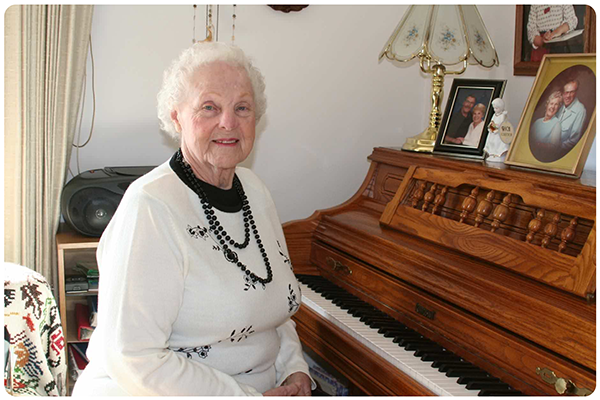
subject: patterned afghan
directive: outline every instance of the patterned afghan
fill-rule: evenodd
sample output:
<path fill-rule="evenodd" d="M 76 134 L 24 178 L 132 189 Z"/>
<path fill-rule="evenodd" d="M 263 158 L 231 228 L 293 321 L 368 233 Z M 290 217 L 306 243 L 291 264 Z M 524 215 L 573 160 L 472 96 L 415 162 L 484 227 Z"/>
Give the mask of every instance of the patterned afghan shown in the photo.
<path fill-rule="evenodd" d="M 4 381 L 7 392 L 17 395 L 66 396 L 66 376 L 67 370 L 66 347 L 58 307 L 46 279 L 40 274 L 28 268 L 10 263 L 4 263 L 4 305 L 5 353 L 8 346 L 8 354 L 4 372 Z"/>

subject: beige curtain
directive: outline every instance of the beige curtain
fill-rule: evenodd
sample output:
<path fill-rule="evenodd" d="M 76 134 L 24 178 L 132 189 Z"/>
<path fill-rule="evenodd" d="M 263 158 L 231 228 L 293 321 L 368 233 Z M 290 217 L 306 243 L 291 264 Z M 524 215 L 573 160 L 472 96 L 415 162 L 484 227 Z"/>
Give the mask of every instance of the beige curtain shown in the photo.
<path fill-rule="evenodd" d="M 57 284 L 55 235 L 59 224 L 61 191 L 64 184 L 78 117 L 92 18 L 93 6 L 73 5 L 13 5 L 5 11 L 5 65 L 4 214 L 5 260 L 26 266 L 42 274 L 56 288 Z"/>

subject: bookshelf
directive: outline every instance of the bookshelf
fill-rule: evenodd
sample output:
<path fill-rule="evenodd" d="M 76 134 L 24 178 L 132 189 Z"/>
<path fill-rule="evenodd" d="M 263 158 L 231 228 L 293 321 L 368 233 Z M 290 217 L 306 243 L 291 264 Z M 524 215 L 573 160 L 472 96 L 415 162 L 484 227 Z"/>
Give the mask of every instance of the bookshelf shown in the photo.
<path fill-rule="evenodd" d="M 99 238 L 83 236 L 64 224 L 62 223 L 56 236 L 58 271 L 58 287 L 59 307 L 62 325 L 67 344 L 82 342 L 78 339 L 77 330 L 77 325 L 75 321 L 75 307 L 78 303 L 87 305 L 88 297 L 97 295 L 97 291 L 89 292 L 66 293 L 66 277 L 75 272 L 73 269 L 79 261 L 92 264 L 96 264 L 96 250 L 98 246 Z M 67 394 L 70 394 L 74 383 L 67 373 Z"/>

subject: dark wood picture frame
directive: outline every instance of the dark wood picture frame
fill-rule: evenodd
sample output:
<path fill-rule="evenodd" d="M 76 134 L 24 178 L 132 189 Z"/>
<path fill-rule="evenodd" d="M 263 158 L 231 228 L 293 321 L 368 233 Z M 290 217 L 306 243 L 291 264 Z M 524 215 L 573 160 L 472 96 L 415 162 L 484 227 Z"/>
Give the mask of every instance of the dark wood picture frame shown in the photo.
<path fill-rule="evenodd" d="M 487 127 L 492 119 L 494 112 L 492 105 L 492 101 L 497 98 L 501 98 L 504 92 L 507 80 L 462 79 L 457 78 L 453 80 L 447 103 L 434 148 L 434 153 L 439 154 L 461 157 L 483 159 L 485 143 L 487 139 L 488 131 Z M 486 107 L 483 122 L 483 129 L 477 146 L 471 146 L 459 144 L 449 143 L 446 136 L 450 134 L 449 128 L 454 118 L 460 118 L 459 113 L 466 97 L 475 97 L 474 108 L 477 103 L 482 103 Z"/>
<path fill-rule="evenodd" d="M 540 65 L 540 61 L 531 61 L 524 59 L 524 45 L 527 41 L 527 34 L 526 29 L 527 21 L 525 17 L 528 13 L 528 9 L 529 5 L 516 5 L 515 37 L 514 52 L 513 74 L 518 75 L 535 76 Z M 596 49 L 596 18 L 594 9 L 586 5 L 578 5 L 574 7 L 585 7 L 585 13 L 582 21 L 582 26 L 584 30 L 583 35 L 583 53 L 595 53 Z"/>

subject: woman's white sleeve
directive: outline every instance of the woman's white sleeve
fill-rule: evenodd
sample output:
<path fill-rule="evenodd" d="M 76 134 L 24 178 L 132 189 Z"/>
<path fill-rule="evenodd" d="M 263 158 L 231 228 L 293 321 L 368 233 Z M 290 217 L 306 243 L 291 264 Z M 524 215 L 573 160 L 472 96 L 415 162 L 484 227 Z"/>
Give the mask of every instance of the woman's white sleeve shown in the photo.
<path fill-rule="evenodd" d="M 527 29 L 527 34 L 528 40 L 534 49 L 537 49 L 533 42 L 535 37 L 536 36 L 540 35 L 539 30 L 537 26 L 537 11 L 534 6 L 531 6 L 528 18 Z"/>
<path fill-rule="evenodd" d="M 295 328 L 295 321 L 289 320 L 277 329 L 281 344 L 279 353 L 275 364 L 277 376 L 277 381 L 276 386 L 280 386 L 290 375 L 296 372 L 302 372 L 310 377 L 308 366 L 303 356 L 301 344 Z M 311 377 L 311 388 L 316 390 L 316 384 Z"/>
<path fill-rule="evenodd" d="M 308 365 L 305 360 L 303 355 L 301 343 L 295 328 L 295 321 L 289 320 L 276 329 L 280 339 L 280 350 L 275 363 L 277 381 L 276 386 L 280 386 L 284 382 L 287 377 L 296 372 L 302 372 L 308 375 L 311 380 L 311 389 L 316 389 L 317 385 L 309 374 Z M 283 252 L 289 256 L 289 252 L 287 246 L 281 223 L 273 200 L 268 190 L 264 187 L 266 202 L 269 211 L 268 214 Z"/>
<path fill-rule="evenodd" d="M 182 353 L 177 353 L 168 348 L 173 324 L 177 317 L 182 303 L 186 273 L 183 266 L 186 255 L 178 245 L 179 239 L 170 216 L 169 207 L 146 194 L 142 193 L 135 196 L 125 196 L 102 238 L 98 251 L 100 274 L 99 315 L 99 329 L 94 334 L 100 333 L 105 367 L 108 374 L 116 383 L 131 395 L 187 395 L 191 396 L 214 395 L 261 395 L 254 388 L 238 383 L 229 375 L 189 359 Z M 198 332 L 199 339 L 203 333 Z"/>
<path fill-rule="evenodd" d="M 563 14 L 565 22 L 568 24 L 568 30 L 566 33 L 573 31 L 577 26 L 578 22 L 578 19 L 574 9 L 574 5 L 563 5 Z"/>

